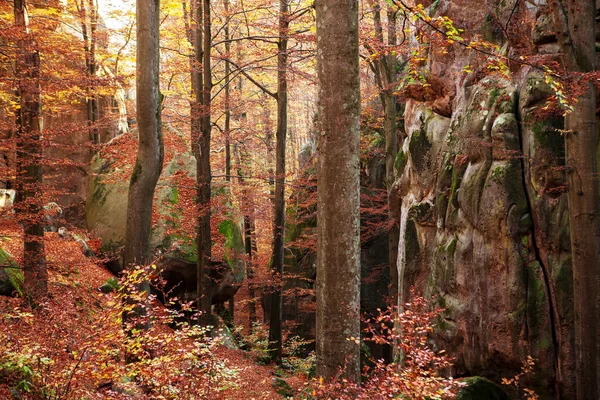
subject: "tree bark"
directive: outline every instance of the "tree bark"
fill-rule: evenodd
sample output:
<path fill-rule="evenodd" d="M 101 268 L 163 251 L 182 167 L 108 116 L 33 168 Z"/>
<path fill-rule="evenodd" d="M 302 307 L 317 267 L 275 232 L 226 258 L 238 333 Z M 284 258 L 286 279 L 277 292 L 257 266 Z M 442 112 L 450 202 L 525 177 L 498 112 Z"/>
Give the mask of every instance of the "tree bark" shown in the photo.
<path fill-rule="evenodd" d="M 26 0 L 14 0 L 14 7 L 15 26 L 19 28 L 19 37 L 17 41 L 18 54 L 16 62 L 17 94 L 20 107 L 17 113 L 16 136 L 17 150 L 16 154 L 17 176 L 17 186 L 21 199 L 15 205 L 17 216 L 24 229 L 24 244 L 23 265 L 26 296 L 31 305 L 36 305 L 48 293 L 48 275 L 46 261 L 44 239 L 44 217 L 42 200 L 43 169 L 42 171 L 43 149 L 41 142 L 42 132 L 41 105 L 40 69 L 40 57 L 35 47 L 35 43 L 29 32 L 28 25 Z"/>
<path fill-rule="evenodd" d="M 124 260 L 125 267 L 130 268 L 135 265 L 147 265 L 151 260 L 150 242 L 151 238 L 153 198 L 156 185 L 162 170 L 164 154 L 161 124 L 161 94 L 159 90 L 159 16 L 160 4 L 159 0 L 146 1 L 137 0 L 136 7 L 137 35 L 136 74 L 136 106 L 138 125 L 138 143 L 137 156 L 130 182 L 128 197 Z M 145 314 L 145 304 L 139 304 L 133 314 L 139 316 Z M 141 293 L 149 291 L 149 285 L 146 280 L 137 288 Z M 123 315 L 124 323 L 129 319 L 129 315 Z"/>
<path fill-rule="evenodd" d="M 197 242 L 197 282 L 198 306 L 200 313 L 200 324 L 205 327 L 212 324 L 211 308 L 213 291 L 215 286 L 215 272 L 212 268 L 211 241 L 211 231 L 210 227 L 211 219 L 210 201 L 211 197 L 211 176 L 210 153 L 211 127 L 211 91 L 212 87 L 210 58 L 211 40 L 211 25 L 210 0 L 202 0 L 203 4 L 198 0 L 198 7 L 197 16 L 202 15 L 202 38 L 197 37 L 196 44 L 196 55 L 202 54 L 202 91 L 199 84 L 196 94 L 197 102 L 202 104 L 200 122 L 201 130 L 198 149 L 197 170 L 198 204 L 199 208 Z"/>
<path fill-rule="evenodd" d="M 247 271 L 248 287 L 250 300 L 248 304 L 249 310 L 249 319 L 250 329 L 253 329 L 254 325 L 257 321 L 256 306 L 256 298 L 255 283 L 253 282 L 254 276 L 254 255 L 256 252 L 256 247 L 255 234 L 254 221 L 252 220 L 250 215 L 245 215 L 244 218 L 245 244 L 245 250 L 247 257 Z"/>
<path fill-rule="evenodd" d="M 395 179 L 394 172 L 394 165 L 398 150 L 398 134 L 396 97 L 393 92 L 397 81 L 397 75 L 396 68 L 397 64 L 396 55 L 391 51 L 387 56 L 386 71 L 386 76 L 387 86 L 385 90 L 385 124 L 386 140 L 385 144 L 386 156 L 386 186 L 389 198 L 390 191 Z M 390 281 L 390 290 L 389 294 L 392 304 L 397 304 L 397 299 L 399 291 L 398 284 L 398 269 L 397 262 L 399 238 L 399 226 L 395 222 L 388 234 L 388 246 Z M 388 45 L 392 48 L 397 45 L 396 34 L 396 20 L 395 11 L 388 5 L 387 16 L 388 14 Z"/>
<path fill-rule="evenodd" d="M 273 247 L 272 268 L 274 276 L 278 278 L 279 283 L 275 285 L 271 299 L 270 325 L 269 336 L 269 347 L 272 357 L 279 362 L 281 358 L 282 348 L 282 294 L 284 262 L 285 199 L 286 151 L 287 121 L 287 52 L 289 21 L 289 0 L 280 0 L 279 24 L 278 61 L 277 121 L 276 142 L 276 161 L 273 236 Z"/>
<path fill-rule="evenodd" d="M 87 85 L 88 85 L 86 102 L 89 134 L 90 141 L 94 144 L 99 144 L 99 138 L 98 129 L 95 125 L 98 117 L 98 107 L 97 98 L 95 93 L 94 82 L 97 73 L 96 54 L 96 36 L 98 12 L 95 0 L 82 0 L 75 3 L 80 15 L 85 57 Z"/>
<path fill-rule="evenodd" d="M 600 202 L 596 153 L 598 146 L 598 136 L 596 114 L 596 90 L 592 82 L 585 82 L 586 92 L 577 99 L 573 112 L 566 117 L 566 128 L 568 132 L 565 137 L 569 212 L 572 258 L 573 262 L 576 352 L 576 376 L 577 396 L 578 400 L 600 398 L 599 381 L 600 341 L 598 337 L 599 320 L 600 256 Z M 570 0 L 568 6 L 569 29 L 573 45 L 573 64 L 570 69 L 580 72 L 590 72 L 596 70 L 595 33 L 595 3 L 590 0 L 586 2 Z"/>
<path fill-rule="evenodd" d="M 597 168 L 598 130 L 596 115 L 596 90 L 593 82 L 584 79 L 580 81 L 584 90 L 565 119 L 565 141 L 568 196 L 574 291 L 576 382 L 578 400 L 600 398 L 600 342 L 598 335 L 600 324 L 600 199 Z M 569 0 L 563 3 L 555 0 L 551 2 L 556 26 L 557 36 L 563 52 L 565 66 L 568 72 L 584 73 L 596 71 L 596 21 L 596 5 L 594 0 Z"/>
<path fill-rule="evenodd" d="M 318 234 L 317 255 L 317 374 L 325 378 L 332 378 L 340 372 L 349 380 L 360 383 L 360 202 L 359 180 L 360 102 L 358 51 L 358 2 L 351 0 L 324 0 L 316 3 L 317 27 L 317 64 L 319 88 L 318 175 L 317 230 Z"/>
<path fill-rule="evenodd" d="M 224 127 L 225 135 L 225 171 L 226 181 L 230 183 L 231 177 L 231 156 L 230 133 L 231 112 L 230 87 L 231 66 L 229 62 L 225 62 L 225 67 L 225 129 Z M 224 0 L 224 4 L 225 16 L 227 20 L 224 28 L 225 44 L 225 52 L 228 59 L 231 57 L 231 48 L 229 22 L 230 22 L 229 11 L 229 0 Z"/>

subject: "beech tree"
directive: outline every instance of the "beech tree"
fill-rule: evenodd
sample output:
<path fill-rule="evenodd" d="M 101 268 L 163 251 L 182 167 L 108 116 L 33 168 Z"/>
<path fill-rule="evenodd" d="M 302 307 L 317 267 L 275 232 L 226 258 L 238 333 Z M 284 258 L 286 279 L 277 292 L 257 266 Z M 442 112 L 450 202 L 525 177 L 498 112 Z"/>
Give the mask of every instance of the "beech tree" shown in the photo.
<path fill-rule="evenodd" d="M 288 66 L 287 53 L 289 22 L 288 18 L 289 10 L 289 0 L 280 0 L 279 21 L 279 34 L 277 68 L 277 117 L 276 150 L 275 186 L 273 232 L 273 248 L 272 269 L 275 275 L 282 279 L 284 270 L 284 255 L 285 247 L 284 240 L 285 218 L 285 186 L 286 164 L 287 108 L 287 70 Z M 282 344 L 282 285 L 277 285 L 272 294 L 270 317 L 269 342 L 272 355 L 277 361 L 281 358 Z"/>
<path fill-rule="evenodd" d="M 196 98 L 201 113 L 200 120 L 200 137 L 198 138 L 196 167 L 197 173 L 197 194 L 199 211 L 197 241 L 197 285 L 199 309 L 202 313 L 200 317 L 201 325 L 206 326 L 211 324 L 212 291 L 215 284 L 213 277 L 211 246 L 211 212 L 210 208 L 211 192 L 211 169 L 210 160 L 211 138 L 211 96 L 212 82 L 210 57 L 212 44 L 211 25 L 210 0 L 197 0 L 196 14 L 199 22 L 202 15 L 202 32 L 197 25 L 195 48 L 196 60 L 202 60 L 202 80 L 198 79 L 197 83 Z"/>
<path fill-rule="evenodd" d="M 317 375 L 327 378 L 335 377 L 340 370 L 345 377 L 355 382 L 360 382 L 360 196 L 359 187 L 360 95 L 358 53 L 358 2 L 350 0 L 325 0 L 317 2 L 317 65 L 319 89 L 317 163 L 318 194 L 317 207 L 317 332 L 316 337 Z"/>
<path fill-rule="evenodd" d="M 17 175 L 17 188 L 20 198 L 16 205 L 17 215 L 24 228 L 24 244 L 23 265 L 25 285 L 28 298 L 34 304 L 47 294 L 48 288 L 48 275 L 46 261 L 44 239 L 44 223 L 43 204 L 41 203 L 43 174 L 42 166 L 43 148 L 41 142 L 42 134 L 40 71 L 40 56 L 35 47 L 35 42 L 29 32 L 26 0 L 14 0 L 14 22 L 18 32 L 16 70 L 17 91 L 19 107 L 17 112 L 16 130 L 15 134 L 17 149 L 16 153 Z"/>
<path fill-rule="evenodd" d="M 88 86 L 88 94 L 86 100 L 88 118 L 88 122 L 90 133 L 90 140 L 95 144 L 100 143 L 98 129 L 95 125 L 99 115 L 98 102 L 94 86 L 94 80 L 97 74 L 96 46 L 97 47 L 96 37 L 98 17 L 98 5 L 96 0 L 76 0 L 75 5 L 79 15 L 82 33 L 84 50 L 85 54 L 86 75 Z"/>
<path fill-rule="evenodd" d="M 136 62 L 136 107 L 138 123 L 138 143 L 137 156 L 130 182 L 128 201 L 124 258 L 124 265 L 128 267 L 135 265 L 144 265 L 151 261 L 150 243 L 152 224 L 152 211 L 154 191 L 162 170 L 164 153 L 161 124 L 161 106 L 162 96 L 159 90 L 159 18 L 160 0 L 149 1 L 137 0 L 136 5 L 137 37 Z"/>
<path fill-rule="evenodd" d="M 598 133 L 596 114 L 597 101 L 594 80 L 585 80 L 581 83 L 582 89 L 572 110 L 565 119 L 565 143 L 570 230 L 573 271 L 575 318 L 576 379 L 577 395 L 578 400 L 600 398 L 600 342 L 598 335 L 600 312 L 599 296 L 600 270 L 600 202 L 597 159 Z M 596 70 L 596 4 L 593 0 L 581 1 L 571 0 L 564 2 L 555 0 L 550 3 L 553 13 L 558 40 L 562 50 L 564 65 L 568 72 L 582 75 Z"/>

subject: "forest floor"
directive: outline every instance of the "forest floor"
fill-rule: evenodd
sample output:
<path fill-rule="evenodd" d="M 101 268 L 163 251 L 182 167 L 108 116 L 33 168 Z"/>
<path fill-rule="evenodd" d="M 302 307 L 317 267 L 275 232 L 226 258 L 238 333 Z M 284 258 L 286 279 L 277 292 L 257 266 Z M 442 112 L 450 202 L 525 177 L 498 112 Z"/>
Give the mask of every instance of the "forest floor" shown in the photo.
<path fill-rule="evenodd" d="M 28 392 L 46 393 L 48 398 L 87 398 L 92 399 L 145 398 L 276 399 L 281 399 L 272 382 L 281 375 L 294 391 L 305 389 L 308 384 L 307 378 L 299 375 L 285 376 L 273 365 L 259 365 L 248 352 L 218 344 L 210 344 L 208 359 L 220 370 L 224 364 L 227 373 L 217 381 L 204 382 L 205 394 L 195 397 L 190 394 L 158 396 L 164 375 L 173 375 L 168 369 L 177 363 L 176 357 L 185 357 L 177 347 L 179 343 L 170 350 L 162 350 L 166 357 L 163 365 L 153 366 L 155 370 L 162 367 L 164 374 L 139 367 L 137 382 L 141 377 L 155 384 L 153 395 L 138 388 L 127 388 L 127 382 L 121 387 L 117 378 L 132 375 L 122 357 L 107 358 L 106 354 L 121 350 L 123 334 L 116 309 L 117 303 L 114 293 L 103 294 L 99 289 L 112 275 L 97 259 L 84 257 L 78 243 L 71 239 L 60 238 L 57 233 L 46 233 L 45 240 L 49 274 L 49 299 L 34 312 L 24 306 L 23 298 L 0 296 L 0 399 L 20 398 L 13 384 L 18 381 L 19 392 L 29 398 Z M 3 226 L 0 230 L 0 246 L 13 255 L 19 265 L 22 260 L 22 241 L 17 227 Z M 155 335 L 160 345 L 176 338 L 175 331 L 163 324 Z M 174 383 L 170 381 L 170 386 L 187 388 L 188 383 Z M 169 351 L 176 355 L 171 358 Z"/>

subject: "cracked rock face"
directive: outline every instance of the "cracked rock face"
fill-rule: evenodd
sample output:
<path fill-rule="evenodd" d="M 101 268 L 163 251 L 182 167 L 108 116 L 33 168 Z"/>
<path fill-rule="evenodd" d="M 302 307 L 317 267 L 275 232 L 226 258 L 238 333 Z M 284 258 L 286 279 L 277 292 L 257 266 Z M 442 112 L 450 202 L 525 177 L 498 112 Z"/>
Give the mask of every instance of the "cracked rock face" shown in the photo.
<path fill-rule="evenodd" d="M 571 322 L 571 275 L 566 198 L 559 188 L 564 187 L 561 166 L 564 161 L 564 152 L 551 135 L 559 135 L 552 124 L 560 121 L 537 121 L 533 116 L 537 104 L 530 104 L 531 92 L 539 89 L 526 87 L 539 84 L 528 78 L 520 89 L 506 80 L 487 78 L 459 93 L 452 118 L 445 118 L 410 100 L 406 108 L 407 144 L 408 160 L 394 187 L 401 233 L 399 267 L 401 290 L 406 302 L 410 288 L 415 287 L 433 298 L 445 309 L 439 332 L 439 345 L 457 357 L 456 374 L 485 374 L 498 378 L 519 367 L 521 360 L 530 355 L 538 360 L 539 377 L 549 386 L 556 373 L 554 362 L 560 353 L 563 373 L 569 370 L 572 338 L 569 331 L 562 328 Z"/>
<path fill-rule="evenodd" d="M 536 374 L 531 383 L 542 397 L 551 396 L 557 387 L 566 399 L 574 390 L 572 282 L 567 201 L 565 192 L 564 145 L 559 129 L 563 126 L 562 118 L 543 116 L 541 112 L 552 92 L 541 75 L 526 66 L 509 77 L 456 78 L 450 114 L 438 111 L 431 100 L 413 97 L 407 101 L 404 115 L 406 131 L 399 171 L 390 200 L 392 211 L 400 227 L 398 267 L 401 301 L 407 301 L 412 287 L 432 298 L 445 309 L 436 334 L 436 345 L 456 358 L 454 374 L 459 375 L 483 375 L 495 379 L 514 375 L 527 355 L 537 358 Z M 430 54 L 431 73 L 443 79 L 469 62 L 471 56 L 457 51 L 450 60 Z M 468 4 L 475 16 L 484 6 L 470 1 L 448 2 L 441 0 L 435 13 L 453 18 L 455 12 Z M 533 14 L 542 6 L 528 2 Z M 548 22 L 543 13 L 537 13 L 543 25 Z M 545 37 L 543 44 L 548 44 L 552 38 Z"/>

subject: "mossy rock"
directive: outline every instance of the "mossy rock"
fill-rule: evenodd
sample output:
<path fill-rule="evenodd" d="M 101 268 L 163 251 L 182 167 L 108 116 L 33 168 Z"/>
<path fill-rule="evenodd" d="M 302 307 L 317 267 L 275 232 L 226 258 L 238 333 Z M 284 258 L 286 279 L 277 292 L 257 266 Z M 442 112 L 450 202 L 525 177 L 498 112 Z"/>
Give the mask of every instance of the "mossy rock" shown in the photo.
<path fill-rule="evenodd" d="M 403 173 L 407 163 L 408 159 L 408 155 L 401 150 L 397 153 L 394 164 L 394 173 L 396 178 L 400 177 Z"/>
<path fill-rule="evenodd" d="M 431 148 L 431 144 L 428 138 L 424 126 L 422 128 L 413 132 L 410 139 L 409 146 L 409 152 L 413 165 L 418 172 L 423 172 L 428 168 L 429 160 L 429 153 Z"/>
<path fill-rule="evenodd" d="M 294 394 L 295 394 L 293 389 L 284 379 L 276 377 L 275 376 L 272 380 L 272 385 L 276 392 L 280 395 L 285 398 L 293 398 Z"/>
<path fill-rule="evenodd" d="M 124 244 L 126 225 L 126 219 L 129 185 L 129 179 L 120 176 L 121 171 L 116 167 L 113 158 L 103 158 L 99 153 L 93 159 L 90 168 L 90 178 L 86 208 L 86 223 L 88 228 L 96 233 L 102 241 L 102 252 L 119 250 Z M 195 159 L 191 153 L 182 153 L 175 156 L 163 169 L 155 194 L 155 206 L 158 212 L 159 219 L 152 231 L 152 247 L 162 247 L 167 248 L 173 241 L 168 236 L 168 232 L 175 230 L 179 227 L 183 214 L 180 204 L 182 195 L 177 188 L 171 184 L 171 178 L 177 174 L 186 174 L 195 180 Z M 119 179 L 114 179 L 115 175 Z M 191 239 L 193 243 L 193 234 Z"/>
<path fill-rule="evenodd" d="M 13 256 L 4 249 L 0 248 L 0 295 L 11 295 L 15 292 L 22 296 L 23 292 L 24 277 L 20 268 L 15 261 Z"/>
<path fill-rule="evenodd" d="M 117 292 L 119 289 L 119 284 L 118 280 L 114 277 L 110 277 L 112 278 L 107 279 L 104 284 L 98 289 L 103 293 L 107 294 L 113 292 Z"/>
<path fill-rule="evenodd" d="M 483 377 L 471 377 L 464 380 L 467 385 L 459 390 L 456 397 L 456 400 L 509 400 L 508 396 L 500 386 L 493 382 Z"/>
<path fill-rule="evenodd" d="M 219 232 L 224 235 L 225 239 L 224 248 L 224 259 L 232 270 L 234 276 L 235 282 L 239 283 L 242 282 L 245 276 L 245 271 L 243 259 L 245 248 L 241 224 L 229 219 L 222 221 L 219 225 Z"/>

